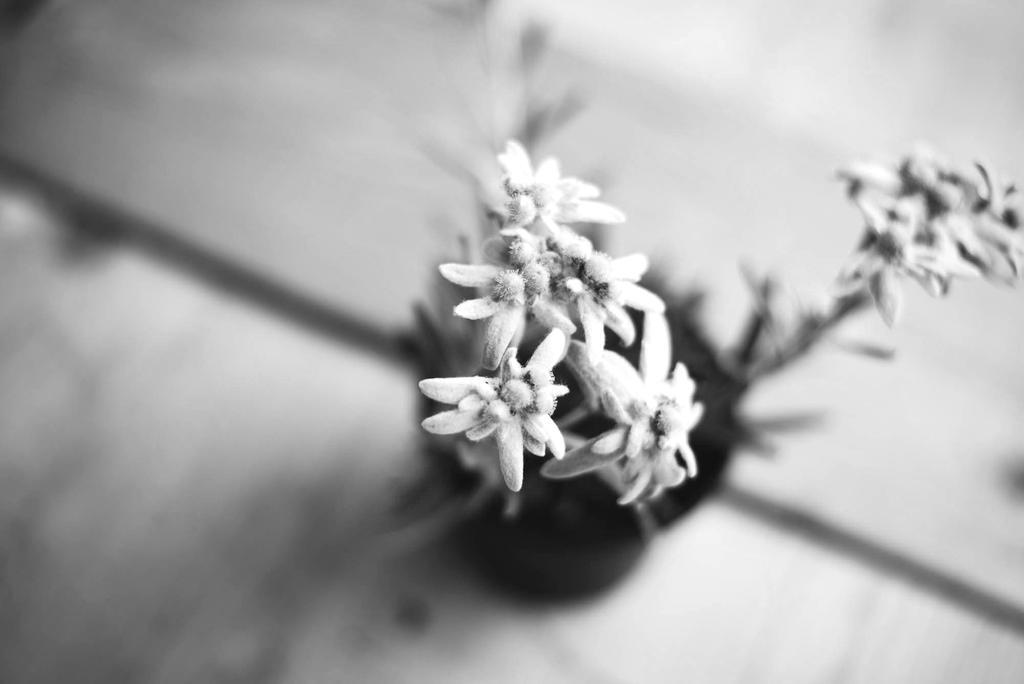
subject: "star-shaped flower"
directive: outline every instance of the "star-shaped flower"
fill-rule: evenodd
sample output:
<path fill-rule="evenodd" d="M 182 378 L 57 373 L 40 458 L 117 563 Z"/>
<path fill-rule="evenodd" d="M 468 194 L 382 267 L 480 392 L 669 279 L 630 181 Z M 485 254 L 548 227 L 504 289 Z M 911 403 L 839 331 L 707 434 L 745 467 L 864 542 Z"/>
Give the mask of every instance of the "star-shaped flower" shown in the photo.
<path fill-rule="evenodd" d="M 467 300 L 455 307 L 454 314 L 472 320 L 490 318 L 485 337 L 483 364 L 486 369 L 495 369 L 522 326 L 528 311 L 549 328 L 558 328 L 570 336 L 577 328 L 567 316 L 563 306 L 552 300 L 550 260 L 541 259 L 544 240 L 521 230 L 512 236 L 497 240 L 501 245 L 501 253 L 496 256 L 505 263 L 499 265 L 487 264 L 474 265 L 456 264 L 442 264 L 439 271 L 448 280 L 460 286 L 488 288 L 485 296 Z"/>
<path fill-rule="evenodd" d="M 837 280 L 838 290 L 843 293 L 855 292 L 867 287 L 885 323 L 891 327 L 898 318 L 902 302 L 899 280 L 902 276 L 913 277 L 934 297 L 946 293 L 952 277 L 976 277 L 981 273 L 963 258 L 948 233 L 925 221 L 926 208 L 919 196 L 890 201 L 878 200 L 857 202 L 866 219 L 867 230 L 860 246 L 841 270 Z"/>
<path fill-rule="evenodd" d="M 703 405 L 693 401 L 695 386 L 683 363 L 677 363 L 670 375 L 671 355 L 669 330 L 664 315 L 648 313 L 645 318 L 639 373 L 620 355 L 605 350 L 598 364 L 593 363 L 583 347 L 577 341 L 571 344 L 568 360 L 590 399 L 601 407 L 619 425 L 568 453 L 562 461 L 546 463 L 542 471 L 545 476 L 558 479 L 573 477 L 602 468 L 614 478 L 621 491 L 620 504 L 628 504 L 643 498 L 651 498 L 697 474 L 696 458 L 688 442 L 689 433 L 699 422 L 703 414 Z"/>
<path fill-rule="evenodd" d="M 569 231 L 551 240 L 562 259 L 561 268 L 553 279 L 556 284 L 555 291 L 574 305 L 585 336 L 587 353 L 596 362 L 605 346 L 605 325 L 617 334 L 625 346 L 630 346 L 635 338 L 635 327 L 625 307 L 660 314 L 665 311 L 665 304 L 657 295 L 637 284 L 649 265 L 646 255 L 636 254 L 614 259 L 606 254 L 594 250 L 589 240 Z"/>
<path fill-rule="evenodd" d="M 528 227 L 539 219 L 554 235 L 560 231 L 559 224 L 581 222 L 606 223 L 619 223 L 625 220 L 623 213 L 610 205 L 596 200 L 600 195 L 599 189 L 593 185 L 572 177 L 562 177 L 557 159 L 550 157 L 542 161 L 535 170 L 527 152 L 518 142 L 509 141 L 503 154 L 498 155 L 498 161 L 504 171 L 503 185 L 507 198 L 505 205 L 505 229 Z"/>
<path fill-rule="evenodd" d="M 465 432 L 468 439 L 476 442 L 494 434 L 497 443 L 500 468 L 506 485 L 511 491 L 520 491 L 523 480 L 523 449 L 542 457 L 548 449 L 558 460 L 566 454 L 564 438 L 551 417 L 558 398 L 568 392 L 567 386 L 555 384 L 552 369 L 564 355 L 567 338 L 560 330 L 553 330 L 542 341 L 524 367 L 516 360 L 516 348 L 511 348 L 505 353 L 498 377 L 433 378 L 420 381 L 419 387 L 426 396 L 442 403 L 457 404 L 457 408 L 433 415 L 422 422 L 423 429 L 436 434 L 453 434 Z"/>

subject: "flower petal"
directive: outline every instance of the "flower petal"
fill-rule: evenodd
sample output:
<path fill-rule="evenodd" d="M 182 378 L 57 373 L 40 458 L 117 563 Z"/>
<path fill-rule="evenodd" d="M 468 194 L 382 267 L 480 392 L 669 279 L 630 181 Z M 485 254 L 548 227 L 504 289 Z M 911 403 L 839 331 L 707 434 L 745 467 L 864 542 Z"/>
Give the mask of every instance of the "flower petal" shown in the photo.
<path fill-rule="evenodd" d="M 683 459 L 689 477 L 696 477 L 698 473 L 697 459 L 691 447 L 688 443 L 682 443 L 679 448 L 679 452 Z"/>
<path fill-rule="evenodd" d="M 606 455 L 618 452 L 623 446 L 625 442 L 626 430 L 622 428 L 616 428 L 601 435 L 593 441 L 591 449 L 595 454 Z"/>
<path fill-rule="evenodd" d="M 503 305 L 489 298 L 477 298 L 475 299 L 465 300 L 454 308 L 454 315 L 473 320 L 478 320 L 492 316 L 503 308 Z"/>
<path fill-rule="evenodd" d="M 565 456 L 565 443 L 564 438 L 556 423 L 549 415 L 543 414 L 535 414 L 537 420 L 541 425 L 546 437 L 545 440 L 554 458 L 561 459 Z"/>
<path fill-rule="evenodd" d="M 530 159 L 528 154 L 521 144 L 513 140 L 508 140 L 504 154 L 497 155 L 497 160 L 511 183 L 516 186 L 526 186 L 532 184 L 534 175 Z"/>
<path fill-rule="evenodd" d="M 484 367 L 490 370 L 497 368 L 505 352 L 508 348 L 520 327 L 524 316 L 522 307 L 511 306 L 513 307 L 504 307 L 493 316 L 486 330 L 483 363 Z"/>
<path fill-rule="evenodd" d="M 539 366 L 550 371 L 564 356 L 567 348 L 568 341 L 565 334 L 560 329 L 554 329 L 546 336 L 538 346 L 530 358 L 527 364 L 529 366 Z"/>
<path fill-rule="evenodd" d="M 588 297 L 580 297 L 577 301 L 580 320 L 584 332 L 587 355 L 591 363 L 598 364 L 605 346 L 604 317 L 602 310 Z"/>
<path fill-rule="evenodd" d="M 600 405 L 608 417 L 617 423 L 623 425 L 630 425 L 633 419 L 629 414 L 620 398 L 610 389 L 604 389 L 600 395 Z"/>
<path fill-rule="evenodd" d="M 486 420 L 470 428 L 466 432 L 466 437 L 472 441 L 479 441 L 493 434 L 500 423 L 493 420 Z"/>
<path fill-rule="evenodd" d="M 565 359 L 565 363 L 578 381 L 583 393 L 584 402 L 591 408 L 597 408 L 601 391 L 604 386 L 602 376 L 595 364 L 591 363 L 587 355 L 585 346 L 581 342 L 573 340 L 570 344 Z"/>
<path fill-rule="evenodd" d="M 899 317 L 902 301 L 902 296 L 896 274 L 889 268 L 885 268 L 876 273 L 868 282 L 868 286 L 877 308 L 885 323 L 891 328 Z"/>
<path fill-rule="evenodd" d="M 838 175 L 843 179 L 865 185 L 890 194 L 897 194 L 902 185 L 901 179 L 895 171 L 884 165 L 872 162 L 854 162 L 838 171 Z"/>
<path fill-rule="evenodd" d="M 629 428 L 624 449 L 624 455 L 630 459 L 636 458 L 640 453 L 643 448 L 644 442 L 649 433 L 647 426 L 641 422 L 635 423 Z"/>
<path fill-rule="evenodd" d="M 557 183 L 561 175 L 560 167 L 558 161 L 553 157 L 547 157 L 539 164 L 534 176 L 534 182 L 538 184 L 543 184 L 548 185 Z"/>
<path fill-rule="evenodd" d="M 635 326 L 630 316 L 621 305 L 611 301 L 605 303 L 604 309 L 606 316 L 605 322 L 607 327 L 615 333 L 621 340 L 624 346 L 631 346 L 635 340 L 636 334 Z"/>
<path fill-rule="evenodd" d="M 704 404 L 700 402 L 695 402 L 691 409 L 687 426 L 687 431 L 694 429 L 700 422 L 704 415 L 705 409 Z"/>
<path fill-rule="evenodd" d="M 538 299 L 531 307 L 530 311 L 539 322 L 546 327 L 552 329 L 560 329 L 568 336 L 573 334 L 576 330 L 575 324 L 560 309 L 549 302 L 544 300 Z"/>
<path fill-rule="evenodd" d="M 653 477 L 655 482 L 662 487 L 674 487 L 680 484 L 685 480 L 687 475 L 686 470 L 677 463 L 675 459 L 675 448 L 660 451 L 655 457 L 653 468 Z"/>
<path fill-rule="evenodd" d="M 498 447 L 500 468 L 507 487 L 512 491 L 518 491 L 522 488 L 523 478 L 523 436 L 519 423 L 514 421 L 501 423 L 497 429 L 496 439 Z"/>
<path fill-rule="evenodd" d="M 595 199 L 600 196 L 600 190 L 596 185 L 586 182 L 574 177 L 564 177 L 559 179 L 558 187 L 566 197 L 575 200 L 584 200 Z"/>
<path fill-rule="evenodd" d="M 646 468 L 639 472 L 634 480 L 626 491 L 619 497 L 618 502 L 621 505 L 626 505 L 632 503 L 641 496 L 648 486 L 652 477 L 652 473 L 650 469 Z"/>
<path fill-rule="evenodd" d="M 551 238 L 558 239 L 562 238 L 563 239 L 568 235 L 572 235 L 572 231 L 570 229 L 558 224 L 554 218 L 546 214 L 540 215 L 541 223 L 547 230 Z"/>
<path fill-rule="evenodd" d="M 545 442 L 529 433 L 525 433 L 524 436 L 524 444 L 525 450 L 534 455 L 540 457 L 546 456 L 547 447 Z"/>
<path fill-rule="evenodd" d="M 481 419 L 478 411 L 471 411 L 451 410 L 439 413 L 424 419 L 421 424 L 424 429 L 434 434 L 453 434 L 466 431 L 479 423 Z"/>
<path fill-rule="evenodd" d="M 677 362 L 672 372 L 670 383 L 673 392 L 678 400 L 684 404 L 689 404 L 692 400 L 696 387 L 695 383 L 690 376 L 686 367 L 682 362 Z"/>
<path fill-rule="evenodd" d="M 671 338 L 667 320 L 664 315 L 656 313 L 647 313 L 644 317 L 644 332 L 641 349 L 640 360 L 640 375 L 648 386 L 664 381 L 668 376 L 671 360 Z"/>
<path fill-rule="evenodd" d="M 618 454 L 599 454 L 593 451 L 590 442 L 565 454 L 564 458 L 560 460 L 549 460 L 541 469 L 541 474 L 551 479 L 565 479 L 575 477 L 614 463 L 619 458 Z"/>
<path fill-rule="evenodd" d="M 652 292 L 640 286 L 630 282 L 619 281 L 618 285 L 621 302 L 625 305 L 638 310 L 659 313 L 664 313 L 665 309 L 665 305 L 663 300 Z"/>
<path fill-rule="evenodd" d="M 439 378 L 424 379 L 419 382 L 420 391 L 431 399 L 444 403 L 455 404 L 459 402 L 470 394 L 493 395 L 494 390 L 487 378 L 475 376 L 473 377 Z"/>
<path fill-rule="evenodd" d="M 444 278 L 457 285 L 468 287 L 481 287 L 490 283 L 502 270 L 496 266 L 490 265 L 475 265 L 451 263 L 439 265 L 439 271 Z"/>
<path fill-rule="evenodd" d="M 602 355 L 600 366 L 600 371 L 603 385 L 611 390 L 623 401 L 629 403 L 644 400 L 648 393 L 644 382 L 634 367 L 622 355 L 606 350 Z"/>
<path fill-rule="evenodd" d="M 620 210 L 604 202 L 588 200 L 580 200 L 561 207 L 555 219 L 563 223 L 623 223 L 626 219 L 625 214 Z"/>
<path fill-rule="evenodd" d="M 612 270 L 612 274 L 615 278 L 635 282 L 639 281 L 649 267 L 649 258 L 641 252 L 612 260 L 611 264 Z"/>

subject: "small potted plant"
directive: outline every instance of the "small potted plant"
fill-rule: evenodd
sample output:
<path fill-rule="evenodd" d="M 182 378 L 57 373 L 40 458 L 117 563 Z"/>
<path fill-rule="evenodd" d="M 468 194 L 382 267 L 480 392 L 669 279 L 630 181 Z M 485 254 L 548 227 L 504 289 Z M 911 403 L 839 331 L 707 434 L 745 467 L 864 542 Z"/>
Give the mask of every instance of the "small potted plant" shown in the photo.
<path fill-rule="evenodd" d="M 837 277 L 824 306 L 786 311 L 772 279 L 749 277 L 754 305 L 741 340 L 725 347 L 714 344 L 700 326 L 699 293 L 670 291 L 659 278 L 644 280 L 650 263 L 644 255 L 611 256 L 602 251 L 595 227 L 624 222 L 624 213 L 602 201 L 595 185 L 564 175 L 553 157 L 534 165 L 523 145 L 511 140 L 496 160 L 501 171 L 497 201 L 482 215 L 480 239 L 466 239 L 463 261 L 440 264 L 441 284 L 432 306 L 420 308 L 421 391 L 429 402 L 423 425 L 453 480 L 475 492 L 460 537 L 484 569 L 507 585 L 534 594 L 568 596 L 589 594 L 612 584 L 635 564 L 652 533 L 674 522 L 716 487 L 737 445 L 758 441 L 759 434 L 740 419 L 739 404 L 753 384 L 799 359 L 851 315 L 872 305 L 890 327 L 900 315 L 902 281 L 915 280 L 933 296 L 945 296 L 954 280 L 976 278 L 1013 282 L 1024 271 L 1024 245 L 1015 186 L 999 182 L 982 164 L 964 170 L 921 150 L 889 164 L 852 164 L 838 174 L 864 225 L 858 246 Z M 886 357 L 886 350 L 865 346 L 861 351 Z"/>

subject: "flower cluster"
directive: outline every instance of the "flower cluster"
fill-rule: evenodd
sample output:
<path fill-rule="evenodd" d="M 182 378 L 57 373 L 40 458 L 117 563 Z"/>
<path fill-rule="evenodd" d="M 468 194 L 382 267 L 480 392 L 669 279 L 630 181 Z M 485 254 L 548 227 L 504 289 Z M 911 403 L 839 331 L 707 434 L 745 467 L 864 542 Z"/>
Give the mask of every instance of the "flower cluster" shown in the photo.
<path fill-rule="evenodd" d="M 530 318 L 550 329 L 559 329 L 572 336 L 578 323 L 582 326 L 589 353 L 595 361 L 605 345 L 605 326 L 617 334 L 627 347 L 635 338 L 634 326 L 625 306 L 647 312 L 664 312 L 664 304 L 659 297 L 637 284 L 648 268 L 648 260 L 642 253 L 615 259 L 595 249 L 588 239 L 576 233 L 564 223 L 584 221 L 613 223 L 624 220 L 623 214 L 609 205 L 589 199 L 598 195 L 596 187 L 573 178 L 560 178 L 557 161 L 547 158 L 534 174 L 529 158 L 518 143 L 509 142 L 506 152 L 498 157 L 505 171 L 502 184 L 507 194 L 502 230 L 484 243 L 483 251 L 490 264 L 444 264 L 439 268 L 444 277 L 457 285 L 478 288 L 480 296 L 465 301 L 455 309 L 455 314 L 473 320 L 489 318 L 482 364 L 492 371 Z"/>
<path fill-rule="evenodd" d="M 900 277 L 910 276 L 934 296 L 946 295 L 953 279 L 982 277 L 1010 281 L 1024 277 L 1024 237 L 1020 224 L 1019 194 L 1013 184 L 1002 184 L 980 163 L 970 170 L 962 170 L 928 152 L 919 151 L 893 165 L 855 164 L 840 172 L 848 187 L 848 194 L 864 216 L 866 229 L 860 246 L 839 274 L 838 287 L 843 294 L 867 288 L 887 325 L 893 325 L 899 314 L 901 302 Z"/>
<path fill-rule="evenodd" d="M 596 249 L 591 241 L 568 226 L 573 223 L 617 223 L 625 220 L 622 212 L 598 200 L 597 187 L 572 177 L 562 177 L 556 160 L 548 158 L 534 168 L 524 148 L 511 141 L 498 159 L 503 171 L 504 205 L 495 210 L 503 217 L 500 229 L 483 242 L 481 263 L 440 265 L 441 276 L 459 286 L 477 289 L 477 295 L 455 306 L 454 315 L 473 320 L 489 319 L 484 337 L 482 366 L 499 372 L 495 377 L 435 378 L 420 382 L 422 393 L 437 401 L 458 406 L 422 421 L 424 429 L 437 434 L 463 433 L 473 443 L 493 435 L 496 439 L 501 473 L 508 488 L 517 492 L 523 484 L 523 450 L 542 456 L 549 450 L 557 461 L 565 455 L 565 439 L 552 417 L 556 399 L 569 390 L 554 381 L 553 368 L 567 353 L 587 395 L 636 380 L 634 389 L 608 393 L 608 398 L 590 404 L 623 426 L 607 435 L 598 447 L 606 461 L 622 460 L 615 468 L 625 503 L 652 496 L 696 473 L 695 461 L 687 443 L 687 434 L 701 414 L 692 405 L 693 385 L 681 364 L 667 380 L 670 348 L 664 301 L 638 283 L 650 265 L 643 254 L 614 258 Z M 634 344 L 637 333 L 628 308 L 644 313 L 646 324 L 640 375 L 622 357 L 605 349 L 607 327 L 627 346 Z M 516 348 L 530 324 L 548 332 L 524 367 L 516 359 Z M 676 451 L 684 454 L 685 468 L 674 461 Z M 581 329 L 582 341 L 568 342 Z M 572 462 L 583 452 L 576 448 Z"/>

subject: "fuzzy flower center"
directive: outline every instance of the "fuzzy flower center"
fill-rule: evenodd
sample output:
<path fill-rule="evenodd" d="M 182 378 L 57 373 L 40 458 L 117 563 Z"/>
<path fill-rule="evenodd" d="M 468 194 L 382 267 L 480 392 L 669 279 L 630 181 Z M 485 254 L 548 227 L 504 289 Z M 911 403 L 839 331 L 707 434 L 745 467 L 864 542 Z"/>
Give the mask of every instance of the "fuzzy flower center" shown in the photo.
<path fill-rule="evenodd" d="M 523 267 L 533 262 L 539 255 L 537 247 L 530 241 L 521 238 L 517 238 L 508 245 L 508 257 L 512 265 L 519 267 Z"/>
<path fill-rule="evenodd" d="M 523 299 L 526 289 L 526 283 L 522 274 L 513 270 L 507 270 L 498 274 L 494 279 L 492 285 L 491 295 L 494 300 L 501 302 L 518 302 Z"/>
<path fill-rule="evenodd" d="M 550 290 L 550 273 L 541 264 L 534 262 L 526 265 L 522 269 L 522 275 L 524 280 L 526 296 L 531 299 L 543 296 L 548 294 Z"/>
<path fill-rule="evenodd" d="M 533 390 L 529 384 L 523 380 L 517 379 L 513 379 L 504 383 L 499 391 L 499 396 L 508 406 L 513 413 L 518 413 L 523 411 L 533 404 L 534 400 L 534 394 Z"/>
<path fill-rule="evenodd" d="M 682 429 L 685 429 L 687 422 L 686 417 L 675 403 L 666 401 L 661 403 L 655 413 L 652 420 L 654 433 L 659 437 L 669 437 Z"/>
<path fill-rule="evenodd" d="M 531 196 L 526 194 L 516 194 L 511 197 L 507 203 L 506 208 L 509 220 L 513 223 L 523 225 L 527 225 L 533 222 L 537 216 L 538 208 Z"/>

